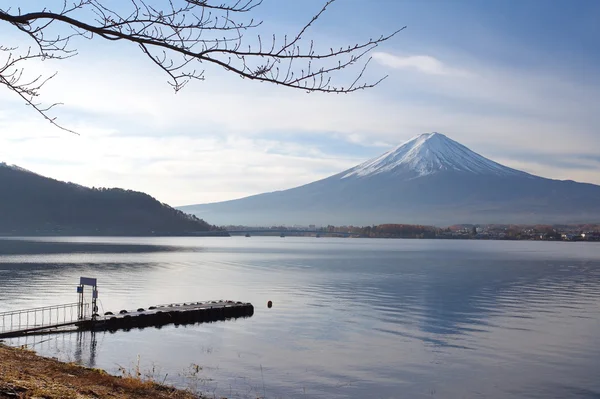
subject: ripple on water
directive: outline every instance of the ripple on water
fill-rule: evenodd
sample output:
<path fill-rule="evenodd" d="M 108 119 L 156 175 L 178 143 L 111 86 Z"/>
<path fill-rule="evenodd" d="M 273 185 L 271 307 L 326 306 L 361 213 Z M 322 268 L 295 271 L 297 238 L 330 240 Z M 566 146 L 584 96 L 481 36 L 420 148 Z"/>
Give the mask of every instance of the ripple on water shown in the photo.
<path fill-rule="evenodd" d="M 169 250 L 145 252 L 0 255 L 0 311 L 73 301 L 79 275 L 98 276 L 102 310 L 143 307 L 153 304 L 215 299 L 232 299 L 254 302 L 256 315 L 248 319 L 188 326 L 136 329 L 129 332 L 70 335 L 14 340 L 15 345 L 26 342 L 42 353 L 117 372 L 119 366 L 132 367 L 139 355 L 143 369 L 160 369 L 161 378 L 185 388 L 192 382 L 214 396 L 321 397 L 361 398 L 366 397 L 568 397 L 597 398 L 600 390 L 597 368 L 600 351 L 600 246 L 556 243 L 337 239 L 281 238 L 170 238 L 61 238 L 62 245 L 124 244 L 141 248 L 155 245 Z M 191 363 L 203 366 L 201 378 L 191 382 L 185 372 Z M 273 301 L 273 309 L 266 309 L 266 301 Z"/>

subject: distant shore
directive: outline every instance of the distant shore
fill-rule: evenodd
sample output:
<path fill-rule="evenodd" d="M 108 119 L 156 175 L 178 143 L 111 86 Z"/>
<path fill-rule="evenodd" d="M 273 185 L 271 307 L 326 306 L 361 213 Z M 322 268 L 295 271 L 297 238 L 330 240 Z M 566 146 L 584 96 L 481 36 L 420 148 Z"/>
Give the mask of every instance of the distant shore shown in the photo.
<path fill-rule="evenodd" d="M 372 236 L 353 234 L 349 233 L 345 234 L 333 233 L 320 233 L 318 237 L 314 234 L 290 233 L 281 235 L 280 233 L 274 234 L 270 234 L 252 233 L 249 237 L 255 236 L 258 237 L 290 237 L 339 238 L 354 238 L 377 239 L 387 239 L 392 240 L 396 239 L 415 240 L 420 240 L 422 239 L 448 241 L 457 240 L 482 241 L 534 241 L 557 242 L 593 242 L 600 243 L 600 239 L 589 239 L 589 240 L 574 238 L 576 239 L 522 237 L 506 237 L 502 238 L 496 237 L 481 237 L 465 235 L 463 236 L 428 236 L 424 237 L 414 236 L 387 236 L 383 235 L 377 236 Z M 236 234 L 232 236 L 244 237 L 242 234 Z"/>
<path fill-rule="evenodd" d="M 180 390 L 145 379 L 134 370 L 122 377 L 113 376 L 100 369 L 85 368 L 74 363 L 66 363 L 53 359 L 42 357 L 27 349 L 9 347 L 0 343 L 0 398 L 47 398 L 55 399 L 70 398 L 123 399 L 133 398 L 138 399 L 146 398 L 167 399 L 197 399 L 202 397 L 189 391 Z"/>
<path fill-rule="evenodd" d="M 145 237 L 229 237 L 230 235 L 227 231 L 221 230 L 190 232 L 176 232 L 172 233 L 166 232 L 162 233 L 146 232 L 108 232 L 86 231 L 76 230 L 74 231 L 70 231 L 48 232 L 47 231 L 35 232 L 28 231 L 22 232 L 0 232 L 0 238 L 23 237 Z"/>
<path fill-rule="evenodd" d="M 318 227 L 314 225 L 289 227 L 285 226 L 260 227 L 240 226 L 231 225 L 222 227 L 233 235 L 244 235 L 248 236 L 257 235 L 304 236 L 327 237 L 378 238 L 430 239 L 495 240 L 560 241 L 593 241 L 600 242 L 600 223 L 596 223 L 569 225 L 510 225 L 490 224 L 486 225 L 468 224 L 455 225 L 446 227 L 438 227 L 434 226 L 390 223 L 377 225 L 363 226 L 354 226 L 350 225 Z"/>

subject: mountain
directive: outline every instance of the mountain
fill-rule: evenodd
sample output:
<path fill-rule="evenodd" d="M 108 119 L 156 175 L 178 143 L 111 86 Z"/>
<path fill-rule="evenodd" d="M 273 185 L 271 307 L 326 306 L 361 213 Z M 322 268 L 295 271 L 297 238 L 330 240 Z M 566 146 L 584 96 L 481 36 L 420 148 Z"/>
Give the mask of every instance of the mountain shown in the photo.
<path fill-rule="evenodd" d="M 0 163 L 0 235 L 29 235 L 36 234 L 109 235 L 190 234 L 215 230 L 216 228 L 192 215 L 188 215 L 156 200 L 145 193 L 119 189 L 93 189 L 44 177 L 16 166 Z"/>
<path fill-rule="evenodd" d="M 461 223 L 582 223 L 600 220 L 600 185 L 546 179 L 504 166 L 482 156 L 440 133 L 421 134 L 382 155 L 333 176 L 300 187 L 224 202 L 200 205 L 192 205 L 178 208 L 220 224 L 253 225 L 294 224 L 341 225 L 345 224 L 364 225 L 387 223 L 405 223 L 447 225 Z"/>
<path fill-rule="evenodd" d="M 359 165 L 343 173 L 342 179 L 354 177 L 367 177 L 386 173 L 401 177 L 405 180 L 448 171 L 468 173 L 479 175 L 510 176 L 530 176 L 523 172 L 503 166 L 484 157 L 470 150 L 466 147 L 440 133 L 428 133 L 417 136 L 376 158 Z"/>

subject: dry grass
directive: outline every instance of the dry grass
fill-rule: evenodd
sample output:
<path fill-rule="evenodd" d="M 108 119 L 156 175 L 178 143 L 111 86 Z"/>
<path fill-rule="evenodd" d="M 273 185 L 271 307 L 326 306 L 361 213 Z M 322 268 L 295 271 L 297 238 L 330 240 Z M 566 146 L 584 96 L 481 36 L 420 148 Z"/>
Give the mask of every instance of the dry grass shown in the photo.
<path fill-rule="evenodd" d="M 140 373 L 126 373 L 121 377 L 112 376 L 102 370 L 85 368 L 73 363 L 65 363 L 52 359 L 41 357 L 29 350 L 9 347 L 0 344 L 0 399 L 16 398 L 31 399 L 37 398 L 52 399 L 105 399 L 146 398 L 197 399 L 198 396 L 186 391 L 177 390 L 142 378 Z"/>

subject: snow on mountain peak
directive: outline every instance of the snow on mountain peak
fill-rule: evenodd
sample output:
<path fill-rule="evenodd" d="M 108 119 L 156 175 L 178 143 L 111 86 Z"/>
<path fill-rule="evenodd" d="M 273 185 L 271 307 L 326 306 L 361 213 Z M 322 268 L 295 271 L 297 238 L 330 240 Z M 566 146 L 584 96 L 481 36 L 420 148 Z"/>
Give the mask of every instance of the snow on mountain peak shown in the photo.
<path fill-rule="evenodd" d="M 412 138 L 403 144 L 387 152 L 380 156 L 367 161 L 347 171 L 342 178 L 371 176 L 383 173 L 390 173 L 395 174 L 408 172 L 412 178 L 424 176 L 444 171 L 454 171 L 478 174 L 490 174 L 507 176 L 526 175 L 526 173 L 501 165 L 474 152 L 457 142 L 440 133 L 434 132 L 419 135 Z"/>

